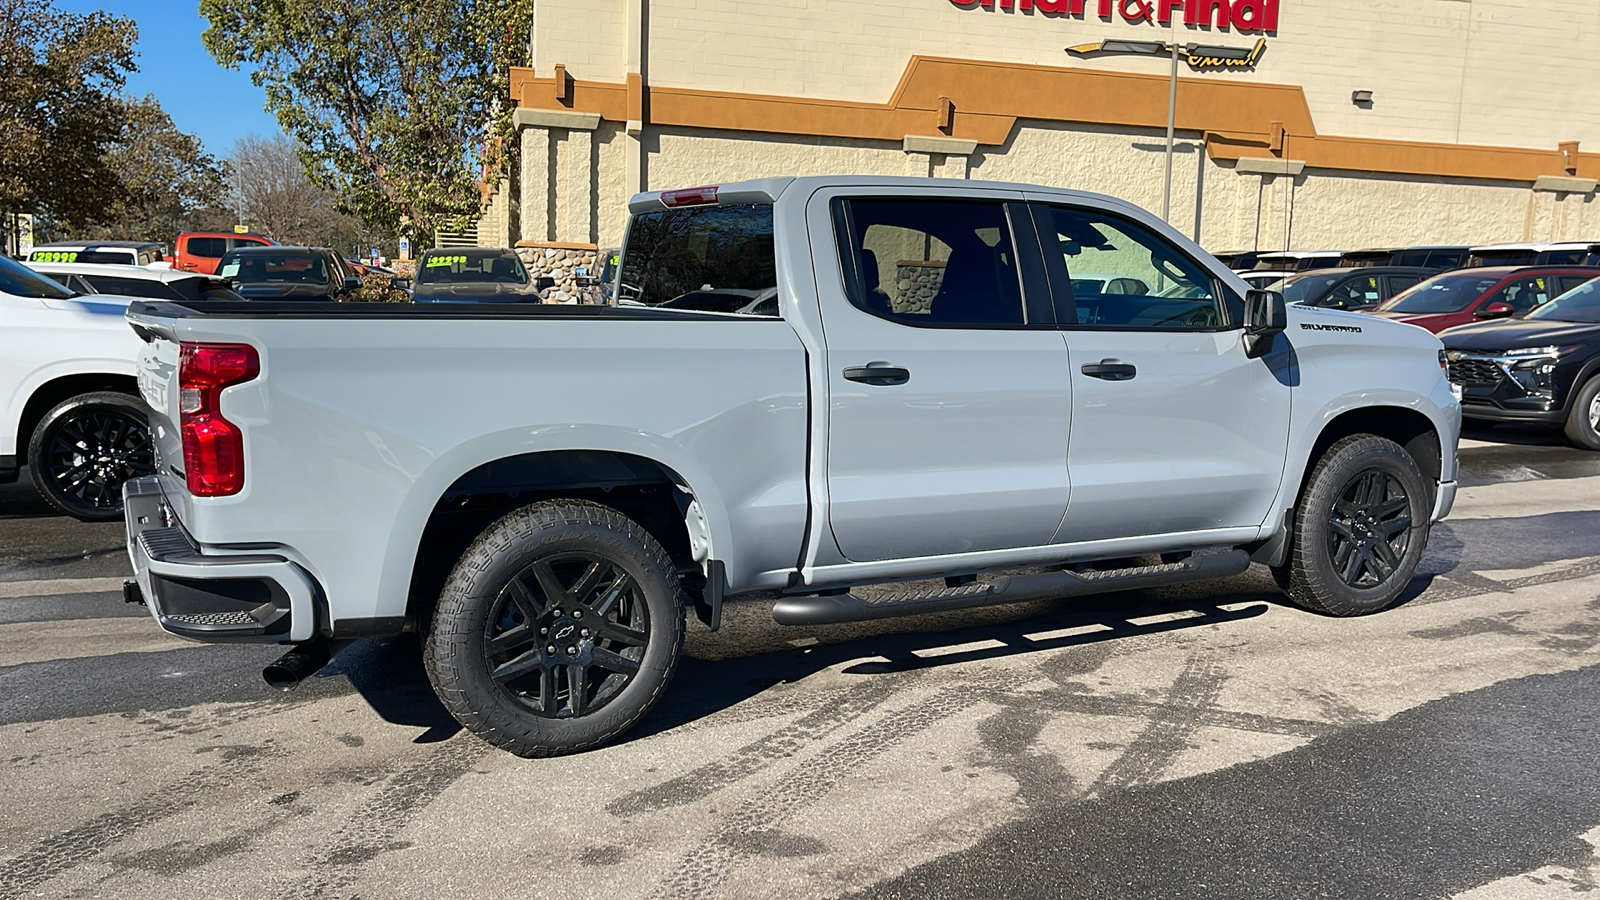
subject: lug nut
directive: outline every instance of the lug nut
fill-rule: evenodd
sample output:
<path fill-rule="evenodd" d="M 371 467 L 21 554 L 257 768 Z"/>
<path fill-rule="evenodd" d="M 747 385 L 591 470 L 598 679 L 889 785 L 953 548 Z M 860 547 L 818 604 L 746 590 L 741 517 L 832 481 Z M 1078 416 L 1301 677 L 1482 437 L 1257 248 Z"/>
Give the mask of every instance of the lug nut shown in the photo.
<path fill-rule="evenodd" d="M 541 636 L 547 635 L 549 631 L 548 627 L 542 627 L 538 630 Z"/>
<path fill-rule="evenodd" d="M 586 639 L 590 637 L 590 631 L 586 628 L 582 628 L 580 631 L 580 636 Z"/>
<path fill-rule="evenodd" d="M 583 613 L 581 609 L 575 609 L 572 614 L 572 618 L 576 619 L 580 619 L 583 617 Z"/>
<path fill-rule="evenodd" d="M 568 646 L 566 649 L 567 655 L 573 656 L 577 655 L 577 648 L 574 646 Z"/>
<path fill-rule="evenodd" d="M 562 609 L 557 608 L 552 611 L 552 615 L 557 618 L 560 618 L 563 614 Z"/>
<path fill-rule="evenodd" d="M 556 647 L 553 645 L 549 645 L 546 649 L 547 655 L 555 655 L 556 651 Z"/>

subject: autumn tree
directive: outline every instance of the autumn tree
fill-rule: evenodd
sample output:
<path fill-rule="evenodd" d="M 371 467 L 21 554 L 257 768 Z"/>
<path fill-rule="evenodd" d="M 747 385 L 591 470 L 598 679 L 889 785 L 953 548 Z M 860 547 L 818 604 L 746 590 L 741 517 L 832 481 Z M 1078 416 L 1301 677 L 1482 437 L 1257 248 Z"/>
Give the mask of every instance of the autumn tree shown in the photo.
<path fill-rule="evenodd" d="M 336 191 L 341 209 L 380 229 L 427 236 L 462 226 L 480 213 L 478 185 L 486 167 L 491 181 L 497 181 L 506 159 L 492 152 L 509 131 L 509 67 L 522 61 L 532 20 L 534 0 L 342 0 L 201 0 L 200 12 L 210 22 L 203 39 L 213 56 L 225 67 L 248 67 L 284 131 L 301 145 L 301 159 L 313 181 Z"/>
<path fill-rule="evenodd" d="M 216 227 L 220 202 L 225 197 L 226 167 L 205 151 L 197 137 L 179 131 L 153 96 L 123 101 L 120 137 L 107 149 L 106 160 L 121 186 L 118 199 L 86 218 L 64 218 L 65 230 L 79 238 L 134 239 L 169 241 L 181 231 Z"/>
<path fill-rule="evenodd" d="M 133 70 L 137 31 L 132 21 L 100 12 L 81 14 L 64 12 L 41 0 L 0 0 L 0 119 L 6 130 L 0 137 L 0 214 L 37 213 L 63 220 L 92 221 L 124 197 L 124 187 L 108 153 L 122 135 L 124 103 L 120 95 L 127 73 Z"/>

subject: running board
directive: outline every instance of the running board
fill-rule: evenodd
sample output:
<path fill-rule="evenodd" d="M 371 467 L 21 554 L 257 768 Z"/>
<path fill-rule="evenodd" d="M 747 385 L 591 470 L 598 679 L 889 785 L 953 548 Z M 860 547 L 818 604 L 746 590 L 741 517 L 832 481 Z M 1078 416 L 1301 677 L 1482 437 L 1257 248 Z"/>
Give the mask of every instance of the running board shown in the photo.
<path fill-rule="evenodd" d="M 1177 563 L 1115 570 L 1074 572 L 1066 571 L 999 577 L 988 583 L 972 583 L 928 593 L 907 590 L 866 599 L 851 593 L 780 598 L 773 609 L 773 620 L 782 625 L 819 625 L 851 622 L 1045 599 L 1075 597 L 1109 592 L 1139 589 L 1233 576 L 1244 572 L 1250 565 L 1249 555 L 1241 549 L 1224 553 L 1194 556 Z"/>

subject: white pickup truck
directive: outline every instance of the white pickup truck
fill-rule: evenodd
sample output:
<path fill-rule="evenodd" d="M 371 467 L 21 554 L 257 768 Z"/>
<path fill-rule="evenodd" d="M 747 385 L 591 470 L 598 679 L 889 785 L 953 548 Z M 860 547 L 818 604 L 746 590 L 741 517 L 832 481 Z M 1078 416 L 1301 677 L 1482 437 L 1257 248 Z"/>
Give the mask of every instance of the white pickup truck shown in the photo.
<path fill-rule="evenodd" d="M 127 315 L 144 344 L 138 382 L 152 410 L 159 474 L 129 483 L 125 512 L 136 579 L 128 588 L 169 632 L 198 640 L 297 644 L 264 674 L 282 686 L 321 666 L 340 640 L 420 630 L 432 683 L 451 713 L 483 738 L 520 755 L 547 755 L 598 746 L 626 730 L 660 698 L 678 661 L 689 607 L 715 629 L 727 595 L 779 591 L 773 614 L 781 624 L 822 624 L 1176 583 L 1241 573 L 1253 559 L 1273 567 L 1292 600 L 1320 613 L 1351 616 L 1390 606 L 1412 577 L 1430 530 L 1454 501 L 1459 410 L 1440 363 L 1441 343 L 1424 330 L 1346 312 L 1285 308 L 1281 295 L 1256 291 L 1145 210 L 1104 196 L 1030 186 L 942 180 L 838 177 L 767 180 L 635 196 L 615 288 L 621 306 L 136 304 Z M 717 293 L 750 297 L 769 290 L 776 302 L 718 314 Z"/>

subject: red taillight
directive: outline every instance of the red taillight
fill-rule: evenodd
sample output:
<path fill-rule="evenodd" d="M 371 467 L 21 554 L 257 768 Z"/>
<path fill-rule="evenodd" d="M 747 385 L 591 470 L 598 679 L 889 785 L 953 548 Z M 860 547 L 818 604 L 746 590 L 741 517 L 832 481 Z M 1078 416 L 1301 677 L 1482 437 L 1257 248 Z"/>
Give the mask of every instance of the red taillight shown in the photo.
<path fill-rule="evenodd" d="M 704 186 L 700 187 L 664 192 L 660 196 L 660 200 L 664 207 L 673 208 L 700 205 L 712 205 L 717 203 L 718 186 Z"/>
<path fill-rule="evenodd" d="M 191 494 L 205 497 L 234 495 L 244 487 L 244 450 L 241 430 L 222 416 L 220 409 L 220 395 L 223 388 L 251 380 L 259 374 L 259 356 L 252 346 L 240 344 L 206 344 L 185 342 L 181 344 L 179 372 L 181 435 L 187 485 Z"/>

